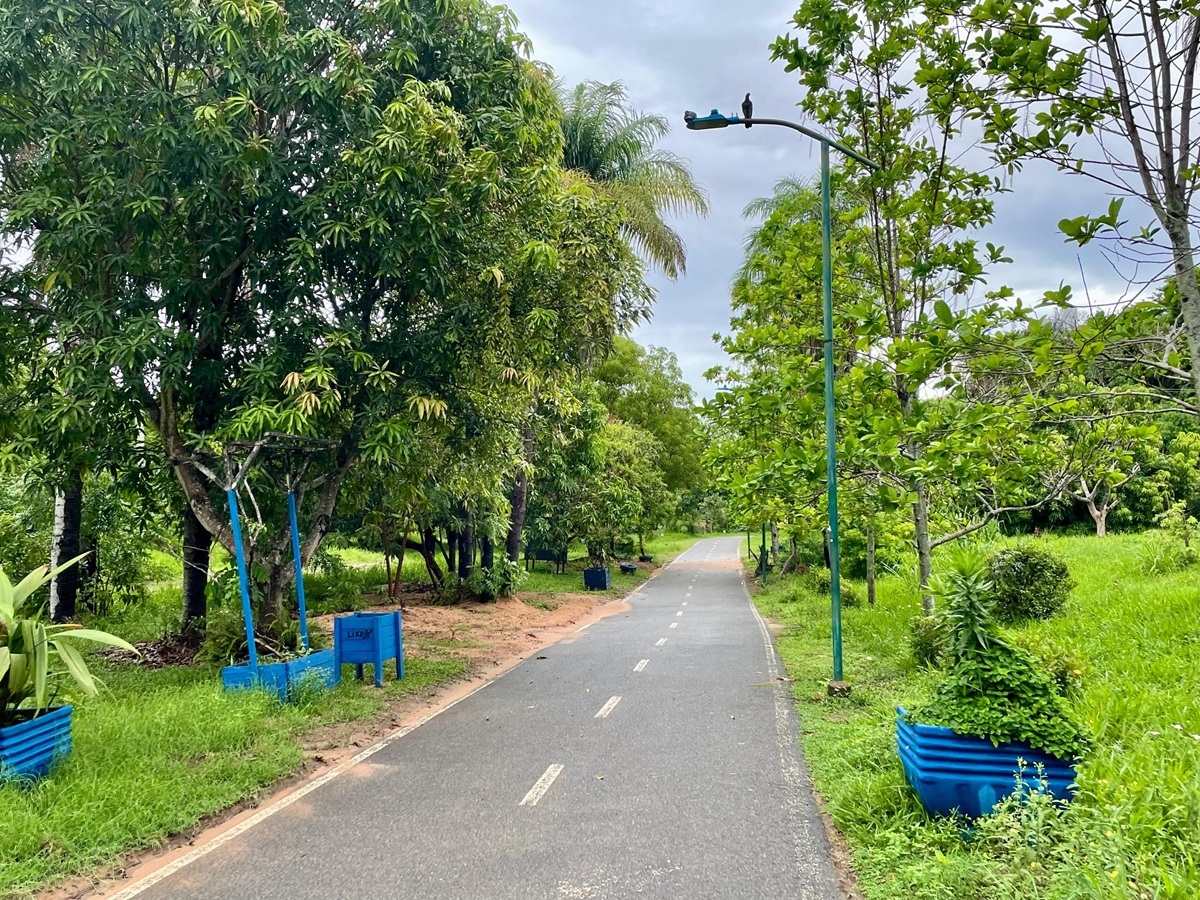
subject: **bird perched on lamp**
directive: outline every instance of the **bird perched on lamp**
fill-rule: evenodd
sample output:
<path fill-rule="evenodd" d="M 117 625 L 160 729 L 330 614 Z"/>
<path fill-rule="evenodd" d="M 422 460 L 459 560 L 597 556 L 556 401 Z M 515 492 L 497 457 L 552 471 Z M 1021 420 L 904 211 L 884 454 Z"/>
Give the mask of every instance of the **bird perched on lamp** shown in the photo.
<path fill-rule="evenodd" d="M 752 104 L 750 93 L 747 93 L 741 105 L 744 120 L 745 119 L 753 119 L 753 102 Z M 748 121 L 745 125 L 746 129 L 752 127 Z"/>

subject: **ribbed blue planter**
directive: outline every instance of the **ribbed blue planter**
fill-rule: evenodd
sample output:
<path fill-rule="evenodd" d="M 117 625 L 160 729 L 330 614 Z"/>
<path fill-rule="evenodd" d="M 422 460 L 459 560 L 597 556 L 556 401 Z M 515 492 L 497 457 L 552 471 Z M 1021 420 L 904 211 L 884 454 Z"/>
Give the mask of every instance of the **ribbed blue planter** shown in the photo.
<path fill-rule="evenodd" d="M 1069 763 L 1020 742 L 995 745 L 983 738 L 958 734 L 945 727 L 905 722 L 906 711 L 897 709 L 897 746 L 907 780 L 928 812 L 937 815 L 950 815 L 957 812 L 974 819 L 991 812 L 995 804 L 1014 793 L 1018 773 L 1028 790 L 1040 789 L 1038 766 L 1052 797 L 1066 800 L 1075 788 L 1076 769 Z"/>
<path fill-rule="evenodd" d="M 585 590 L 605 590 L 609 589 L 611 582 L 611 569 L 607 567 L 593 567 L 584 569 L 583 574 Z"/>
<path fill-rule="evenodd" d="M 298 659 L 258 665 L 257 677 L 248 665 L 225 666 L 221 671 L 222 684 L 226 690 L 260 688 L 274 694 L 283 702 L 294 699 L 299 690 L 306 686 L 331 687 L 340 681 L 340 667 L 335 664 L 334 650 L 328 649 L 311 653 Z"/>
<path fill-rule="evenodd" d="M 69 753 L 72 747 L 72 733 L 71 729 L 73 706 L 63 706 L 51 709 L 34 718 L 0 729 L 0 782 L 17 781 L 32 781 L 46 775 L 55 764 Z"/>

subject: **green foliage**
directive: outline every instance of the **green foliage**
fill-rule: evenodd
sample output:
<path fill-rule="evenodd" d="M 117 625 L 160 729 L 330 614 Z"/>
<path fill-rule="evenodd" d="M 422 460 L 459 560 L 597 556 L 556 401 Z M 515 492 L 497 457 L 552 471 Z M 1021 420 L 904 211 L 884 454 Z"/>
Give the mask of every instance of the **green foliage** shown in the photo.
<path fill-rule="evenodd" d="M 826 596 L 830 596 L 832 589 L 832 579 L 830 570 L 823 567 L 811 568 L 805 576 L 815 591 Z M 860 605 L 863 601 L 854 583 L 843 577 L 840 584 L 841 592 L 841 602 L 843 607 L 855 607 Z"/>
<path fill-rule="evenodd" d="M 0 568 L 9 571 L 31 571 L 43 562 L 51 545 L 53 518 L 53 504 L 49 498 L 34 490 L 21 479 L 0 477 Z"/>
<path fill-rule="evenodd" d="M 1025 819 L 983 820 L 967 835 L 958 821 L 930 819 L 907 786 L 895 750 L 895 710 L 932 691 L 940 672 L 913 666 L 906 636 L 920 602 L 915 583 L 896 574 L 881 577 L 877 606 L 846 610 L 844 624 L 846 677 L 855 686 L 852 699 L 833 701 L 824 696 L 831 665 L 827 599 L 800 587 L 801 578 L 780 579 L 755 597 L 762 611 L 784 625 L 777 639 L 804 726 L 800 736 L 808 766 L 832 820 L 849 845 L 861 892 L 872 900 L 1017 900 L 1080 900 L 1084 898 L 1190 900 L 1200 887 L 1200 869 L 1194 851 L 1196 822 L 1200 820 L 1200 742 L 1191 736 L 1200 733 L 1200 672 L 1194 664 L 1200 591 L 1192 574 L 1144 577 L 1135 565 L 1139 548 L 1159 535 L 1052 537 L 1046 545 L 1066 559 L 1080 583 L 1065 614 L 1047 621 L 1018 624 L 1008 632 L 1014 641 L 1028 636 L 1045 637 L 1087 662 L 1086 677 L 1066 703 L 1094 738 L 1094 746 L 1079 770 L 1079 792 L 1056 820 L 1034 809 Z M 1036 857 L 1025 849 L 1027 839 L 1046 851 Z M 1000 811 L 1020 814 L 1020 804 Z M 983 837 L 992 826 L 1000 833 Z"/>
<path fill-rule="evenodd" d="M 913 662 L 920 668 L 939 668 L 945 660 L 948 651 L 946 626 L 941 614 L 916 616 L 910 619 L 908 639 Z"/>
<path fill-rule="evenodd" d="M 518 590 L 528 574 L 521 562 L 513 562 L 504 557 L 496 560 L 492 568 L 477 567 L 469 580 L 469 586 L 477 598 L 485 602 L 492 602 L 499 598 L 511 596 Z"/>
<path fill-rule="evenodd" d="M 996 743 L 1020 741 L 1064 759 L 1075 759 L 1087 751 L 1090 742 L 1055 689 L 1054 683 L 1033 655 L 1009 643 L 1000 635 L 995 623 L 989 561 L 975 549 L 962 549 L 951 556 L 947 570 L 930 581 L 930 589 L 944 606 L 951 666 L 930 700 L 914 707 L 909 714 L 911 720 L 948 727 L 960 734 L 977 735 Z"/>
<path fill-rule="evenodd" d="M 1066 602 L 1075 583 L 1071 578 L 1066 562 L 1047 549 L 1033 545 L 1019 545 L 998 550 L 988 561 L 989 576 L 992 583 L 995 610 L 1001 621 L 1012 622 L 1024 619 L 1045 619 L 1058 613 Z"/>
<path fill-rule="evenodd" d="M 32 611 L 26 608 L 38 590 L 49 583 L 53 575 L 80 561 L 76 558 L 58 567 L 53 573 L 45 566 L 32 571 L 14 586 L 0 568 L 0 728 L 21 721 L 22 716 L 33 715 L 50 707 L 64 683 L 70 680 L 84 695 L 96 695 L 97 683 L 75 642 L 82 640 L 134 651 L 127 642 L 106 632 L 69 625 L 46 624 Z"/>
<path fill-rule="evenodd" d="M 686 251 L 681 237 L 664 221 L 667 214 L 693 213 L 706 215 L 708 207 L 706 191 L 695 183 L 685 160 L 654 145 L 671 131 L 666 117 L 637 112 L 629 103 L 625 88 L 619 83 L 584 82 L 562 95 L 563 167 L 586 176 L 619 203 L 626 213 L 625 228 L 634 247 L 672 279 L 686 270 Z"/>
<path fill-rule="evenodd" d="M 1064 697 L 1075 697 L 1080 694 L 1083 682 L 1089 671 L 1089 665 L 1078 653 L 1049 637 L 1041 634 L 1034 633 L 1016 636 L 1012 642 L 1017 646 L 1026 650 L 1037 659 L 1041 667 L 1050 677 L 1058 694 Z"/>

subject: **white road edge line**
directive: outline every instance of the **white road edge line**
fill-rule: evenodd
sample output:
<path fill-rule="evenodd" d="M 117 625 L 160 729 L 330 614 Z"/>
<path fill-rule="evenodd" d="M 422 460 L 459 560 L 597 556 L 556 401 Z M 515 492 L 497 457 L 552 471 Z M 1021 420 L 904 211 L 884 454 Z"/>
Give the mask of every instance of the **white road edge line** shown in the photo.
<path fill-rule="evenodd" d="M 162 867 L 138 882 L 108 896 L 108 900 L 131 900 L 168 878 L 185 867 L 229 843 L 275 814 L 283 810 L 431 720 L 492 684 L 495 680 L 486 682 L 465 695 L 423 717 L 411 725 L 400 728 L 319 777 L 264 808 L 249 818 L 202 845 Z"/>
<path fill-rule="evenodd" d="M 642 659 L 635 665 L 634 670 L 635 672 L 639 672 L 643 671 L 646 667 L 649 661 L 648 659 Z"/>
<path fill-rule="evenodd" d="M 656 646 L 662 646 L 667 642 L 667 638 L 661 638 L 656 642 Z"/>
<path fill-rule="evenodd" d="M 589 622 L 576 630 L 576 633 L 579 633 L 585 630 L 593 624 L 595 624 L 594 620 L 593 622 Z"/>
<path fill-rule="evenodd" d="M 785 683 L 779 680 L 780 662 L 768 627 L 743 581 L 743 594 L 758 625 L 767 662 L 767 676 L 774 685 L 776 741 L 784 783 L 784 791 L 798 868 L 805 878 L 799 900 L 814 900 L 828 895 L 822 886 L 825 882 L 831 885 L 836 881 L 829 864 L 821 861 L 830 859 L 827 834 L 811 827 L 811 822 L 820 820 L 815 814 L 811 782 L 799 759 L 797 738 L 792 726 L 790 705 L 794 706 L 795 701 Z M 799 807 L 804 807 L 807 814 L 799 814 Z"/>
<path fill-rule="evenodd" d="M 607 718 L 608 716 L 620 701 L 622 699 L 620 695 L 611 697 L 597 713 L 594 717 L 597 718 Z"/>
<path fill-rule="evenodd" d="M 559 775 L 565 769 L 563 764 L 551 764 L 520 802 L 519 806 L 534 807 L 546 793 Z"/>

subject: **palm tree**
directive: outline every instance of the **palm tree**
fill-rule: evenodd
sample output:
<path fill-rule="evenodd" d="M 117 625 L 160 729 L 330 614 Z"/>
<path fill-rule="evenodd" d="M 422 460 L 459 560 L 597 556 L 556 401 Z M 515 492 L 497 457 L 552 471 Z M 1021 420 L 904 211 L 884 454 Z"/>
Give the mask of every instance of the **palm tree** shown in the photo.
<path fill-rule="evenodd" d="M 632 247 L 651 264 L 673 279 L 686 270 L 686 250 L 681 236 L 664 221 L 664 216 L 691 213 L 708 214 L 708 193 L 696 183 L 685 160 L 667 151 L 655 148 L 655 144 L 671 131 L 666 117 L 640 113 L 630 103 L 622 83 L 583 82 L 563 96 L 564 168 L 584 175 L 615 199 L 625 211 L 627 236 Z"/>

